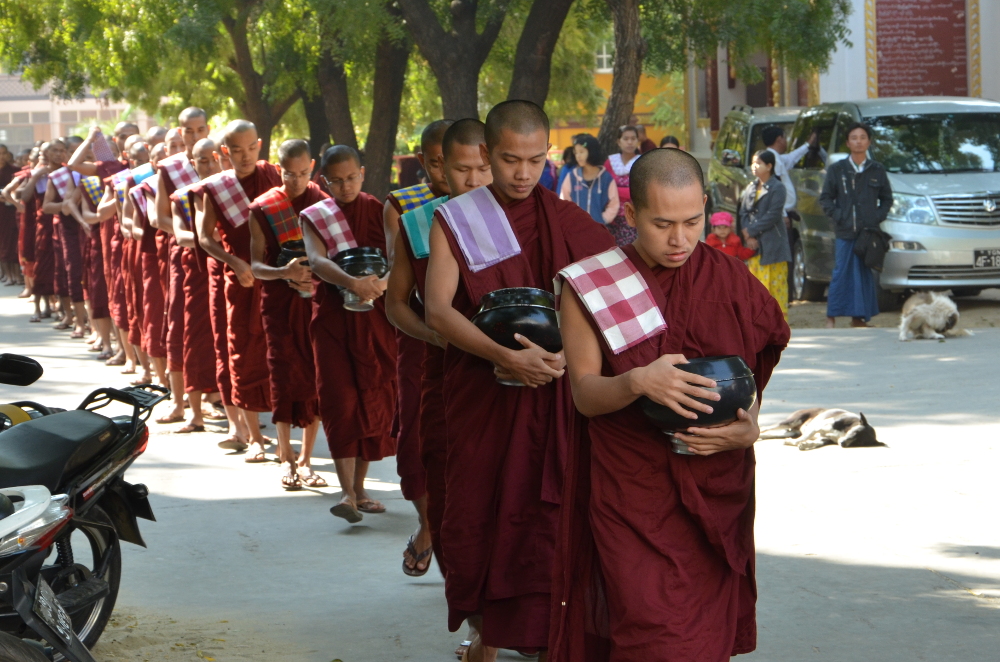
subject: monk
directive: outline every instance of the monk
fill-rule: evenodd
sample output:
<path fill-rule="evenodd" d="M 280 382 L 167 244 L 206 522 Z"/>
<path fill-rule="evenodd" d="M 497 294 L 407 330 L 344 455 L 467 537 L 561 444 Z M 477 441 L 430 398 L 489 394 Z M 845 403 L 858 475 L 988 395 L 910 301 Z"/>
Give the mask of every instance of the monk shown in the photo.
<path fill-rule="evenodd" d="M 138 235 L 133 232 L 137 223 L 133 198 L 130 194 L 133 187 L 152 174 L 152 167 L 149 163 L 150 151 L 139 135 L 134 135 L 125 140 L 130 170 L 120 173 L 121 178 L 116 185 L 116 200 L 123 242 L 121 267 L 128 321 L 128 341 L 132 346 L 142 372 L 133 384 L 152 382 L 152 369 L 147 350 L 148 341 L 144 336 L 145 326 L 142 263 L 142 253 Z M 129 374 L 126 368 L 122 374 Z"/>
<path fill-rule="evenodd" d="M 250 269 L 250 202 L 281 183 L 278 169 L 266 161 L 257 161 L 260 145 L 255 124 L 244 120 L 236 120 L 227 125 L 222 142 L 222 150 L 232 162 L 233 171 L 224 171 L 204 182 L 203 214 L 196 215 L 197 232 L 201 246 L 209 255 L 226 264 L 225 296 L 227 315 L 227 342 L 233 404 L 240 409 L 248 427 L 250 449 L 244 461 L 254 463 L 267 462 L 264 439 L 260 431 L 258 413 L 271 410 L 266 340 L 260 313 L 261 282 L 255 279 Z M 221 241 L 214 236 L 218 229 Z"/>
<path fill-rule="evenodd" d="M 439 566 L 446 572 L 440 544 L 440 527 L 444 506 L 444 468 L 447 451 L 441 384 L 445 343 L 441 336 L 426 326 L 422 315 L 410 305 L 414 291 L 424 301 L 430 227 L 434 212 L 449 196 L 442 196 L 421 207 L 403 214 L 396 234 L 393 265 L 386 294 L 386 312 L 390 322 L 410 338 L 421 341 L 425 346 L 425 355 L 422 366 L 419 430 L 421 464 L 426 474 L 426 519 L 411 539 L 404 554 L 404 572 L 418 576 L 424 574 L 429 567 L 431 549 L 436 553 Z M 441 140 L 442 168 L 450 193 L 456 196 L 492 182 L 490 167 L 482 159 L 478 145 L 484 142 L 484 124 L 477 119 L 463 119 L 449 126 Z"/>
<path fill-rule="evenodd" d="M 447 340 L 443 384 L 448 447 L 445 508 L 440 538 L 447 564 L 446 587 L 451 632 L 467 619 L 480 626 L 465 656 L 476 662 L 495 659 L 498 647 L 528 653 L 542 651 L 547 647 L 551 574 L 561 492 L 561 457 L 572 438 L 572 405 L 561 354 L 550 353 L 519 335 L 523 350 L 512 350 L 496 343 L 471 323 L 482 296 L 501 288 L 532 287 L 551 291 L 552 278 L 567 264 L 615 245 L 607 231 L 579 209 L 537 184 L 546 166 L 549 126 L 546 114 L 532 102 L 513 100 L 498 104 L 487 115 L 482 157 L 490 166 L 494 182 L 448 202 L 437 209 L 431 231 L 425 302 L 427 325 Z M 498 377 L 526 385 L 522 388 L 499 384 Z"/>
<path fill-rule="evenodd" d="M 397 410 L 397 445 L 396 450 L 397 470 L 404 499 L 413 503 L 418 515 L 418 530 L 407 546 L 405 557 L 412 559 L 403 571 L 413 571 L 412 560 L 422 552 L 432 549 L 427 515 L 426 472 L 420 458 L 419 422 L 422 366 L 426 344 L 400 331 L 397 335 L 397 381 L 398 387 Z M 420 150 L 416 155 L 428 177 L 428 183 L 390 193 L 384 207 L 383 218 L 390 265 L 395 263 L 395 238 L 399 231 L 399 221 L 401 214 L 415 210 L 427 202 L 448 195 L 449 189 L 442 165 L 442 137 L 453 120 L 438 120 L 430 123 L 421 133 Z M 417 577 L 425 573 L 431 560 L 424 555 Z M 423 313 L 423 305 L 414 300 L 410 303 L 420 318 Z"/>
<path fill-rule="evenodd" d="M 635 243 L 573 264 L 560 272 L 562 334 L 574 400 L 579 411 L 589 418 L 588 442 L 570 448 L 555 599 L 552 661 L 611 660 L 618 662 L 658 659 L 721 662 L 756 648 L 753 522 L 754 518 L 754 443 L 759 435 L 757 420 L 762 394 L 791 334 L 779 305 L 740 261 L 701 244 L 705 224 L 703 174 L 697 159 L 680 150 L 654 150 L 637 159 L 631 170 L 632 201 L 625 204 L 626 221 L 639 232 Z M 714 406 L 693 400 L 718 401 L 714 381 L 674 367 L 696 357 L 739 355 L 754 372 L 758 398 L 749 410 L 738 409 L 734 423 L 714 428 L 697 427 L 697 412 L 711 413 Z M 674 453 L 663 433 L 645 418 L 636 400 L 644 395 L 693 421 L 688 429 L 675 435 L 691 455 Z M 606 634 L 600 635 L 587 623 L 606 622 Z"/>
<path fill-rule="evenodd" d="M 65 157 L 65 146 L 59 141 L 42 143 L 39 163 L 26 183 L 21 196 L 24 201 L 32 200 L 36 210 L 34 232 L 35 230 L 35 265 L 34 294 L 37 314 L 28 321 L 39 322 L 47 316 L 51 316 L 49 300 L 55 293 L 55 253 L 53 241 L 52 215 L 43 211 L 43 201 L 48 185 L 48 173 L 59 168 Z M 45 313 L 40 313 L 40 300 L 45 300 Z"/>
<path fill-rule="evenodd" d="M 148 129 L 144 137 L 144 141 L 150 149 L 161 143 L 165 142 L 166 137 L 168 130 L 166 127 L 158 126 L 153 126 Z"/>
<path fill-rule="evenodd" d="M 18 226 L 17 211 L 14 205 L 10 203 L 5 199 L 0 199 L 0 278 L 9 286 L 22 285 L 22 278 L 19 265 L 18 250 Z M 0 145 L 0 190 L 5 189 L 12 181 L 19 168 L 14 165 L 14 157 L 5 145 Z"/>
<path fill-rule="evenodd" d="M 386 250 L 382 218 L 382 204 L 375 198 L 361 191 L 365 173 L 357 151 L 345 144 L 328 148 L 323 157 L 321 168 L 325 182 L 333 197 L 305 209 L 300 216 L 306 250 L 315 285 L 310 333 L 313 345 L 322 422 L 343 493 L 341 501 L 331 509 L 331 513 L 352 523 L 361 521 L 363 513 L 384 513 L 385 505 L 369 496 L 364 483 L 370 463 L 395 453 L 395 439 L 391 436 L 396 394 L 395 371 L 396 346 L 394 330 L 385 317 L 383 296 L 387 280 L 374 275 L 352 278 L 332 260 L 341 251 L 357 247 L 368 247 Z M 365 312 L 346 311 L 338 287 L 354 292 L 361 301 L 372 301 L 375 309 Z"/>
<path fill-rule="evenodd" d="M 320 424 L 315 365 L 309 331 L 312 309 L 313 284 L 310 270 L 304 254 L 286 261 L 281 259 L 282 252 L 288 250 L 303 251 L 302 234 L 298 219 L 303 210 L 329 197 L 310 181 L 314 165 L 308 142 L 301 140 L 287 140 L 278 147 L 282 184 L 258 197 L 251 205 L 251 271 L 262 284 L 261 310 L 267 344 L 267 356 L 272 402 L 272 420 L 277 429 L 279 462 L 287 466 L 280 482 L 286 490 L 325 487 L 328 483 L 311 469 L 311 456 Z M 303 429 L 302 445 L 297 460 L 290 443 L 292 425 Z"/>
<path fill-rule="evenodd" d="M 183 363 L 184 387 L 191 409 L 191 420 L 174 433 L 204 432 L 205 414 L 202 401 L 203 396 L 219 391 L 215 370 L 217 363 L 210 308 L 207 255 L 198 246 L 193 217 L 193 199 L 201 195 L 200 181 L 221 172 L 221 164 L 216 156 L 217 146 L 211 139 L 201 139 L 191 147 L 193 157 L 189 162 L 200 182 L 179 188 L 170 196 L 174 235 L 182 251 L 184 321 L 183 326 Z M 233 417 L 229 424 L 234 434 L 238 427 L 246 423 L 230 403 L 229 412 Z M 225 324 L 223 319 L 221 339 L 225 345 Z M 224 297 L 221 307 L 224 314 Z"/>
<path fill-rule="evenodd" d="M 184 277 L 182 262 L 182 251 L 174 235 L 174 222 L 169 196 L 180 187 L 191 185 L 199 180 L 191 162 L 182 128 L 172 128 L 164 135 L 165 157 L 157 163 L 156 183 L 153 204 L 153 211 L 150 215 L 151 224 L 158 230 L 158 238 L 167 253 L 167 273 L 165 297 L 166 329 L 166 365 L 172 398 L 173 408 L 166 415 L 157 419 L 158 423 L 166 424 L 185 421 L 185 386 L 183 369 Z"/>
<path fill-rule="evenodd" d="M 34 270 L 34 204 L 22 201 L 21 194 L 24 186 L 31 174 L 32 169 L 38 165 L 39 151 L 37 147 L 30 150 L 25 165 L 17 172 L 12 180 L 3 190 L 3 196 L 5 201 L 16 209 L 18 217 L 18 240 L 17 247 L 19 264 L 24 281 L 24 290 L 19 294 L 19 298 L 29 298 L 32 294 Z M 33 207 L 28 210 L 28 203 Z"/>

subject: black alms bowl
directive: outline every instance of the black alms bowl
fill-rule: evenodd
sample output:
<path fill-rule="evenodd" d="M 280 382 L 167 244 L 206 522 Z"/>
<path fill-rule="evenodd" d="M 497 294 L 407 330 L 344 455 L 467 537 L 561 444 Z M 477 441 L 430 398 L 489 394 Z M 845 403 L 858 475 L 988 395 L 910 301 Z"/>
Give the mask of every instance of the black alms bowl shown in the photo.
<path fill-rule="evenodd" d="M 559 352 L 562 348 L 562 341 L 555 313 L 555 298 L 552 293 L 536 288 L 506 288 L 489 293 L 483 296 L 480 302 L 480 308 L 471 321 L 490 338 L 502 346 L 516 350 L 524 348 L 514 337 L 515 333 L 521 335 L 550 352 Z"/>
<path fill-rule="evenodd" d="M 357 247 L 340 251 L 332 260 L 348 274 L 356 278 L 372 275 L 377 275 L 380 279 L 388 271 L 388 265 L 386 259 L 381 249 L 373 247 Z"/>
<path fill-rule="evenodd" d="M 299 240 L 292 240 L 281 244 L 279 254 L 276 261 L 278 267 L 283 267 L 296 258 L 306 257 L 304 242 Z M 302 266 L 309 266 L 308 262 L 301 262 Z"/>
<path fill-rule="evenodd" d="M 711 415 L 699 411 L 697 420 L 682 417 L 668 407 L 655 402 L 644 396 L 640 398 L 639 403 L 644 414 L 660 429 L 665 432 L 672 432 L 684 430 L 690 427 L 715 427 L 729 424 L 737 420 L 736 411 L 741 408 L 748 411 L 756 401 L 756 386 L 753 374 L 743 359 L 738 356 L 691 358 L 688 363 L 675 365 L 678 369 L 708 377 L 716 381 L 718 387 L 706 390 L 718 393 L 723 397 L 717 402 L 696 398 L 697 401 L 712 406 L 714 410 Z"/>

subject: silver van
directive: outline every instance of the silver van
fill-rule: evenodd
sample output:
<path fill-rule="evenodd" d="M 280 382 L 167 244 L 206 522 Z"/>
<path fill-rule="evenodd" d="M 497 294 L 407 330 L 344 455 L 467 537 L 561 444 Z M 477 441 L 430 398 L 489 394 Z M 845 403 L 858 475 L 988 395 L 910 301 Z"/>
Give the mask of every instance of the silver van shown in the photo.
<path fill-rule="evenodd" d="M 844 103 L 822 104 L 802 111 L 789 139 L 791 148 L 812 140 L 814 146 L 789 173 L 798 195 L 797 239 L 793 248 L 792 299 L 821 300 L 833 270 L 835 237 L 832 223 L 818 203 L 828 164 L 847 157 L 846 136 L 849 125 L 861 120 L 873 128 L 870 156 L 885 166 L 892 186 L 894 203 L 882 229 L 893 238 L 880 280 L 879 307 L 888 311 L 899 305 L 905 291 L 919 289 L 950 290 L 957 295 L 975 295 L 985 288 L 1000 287 L 1000 103 L 978 99 L 951 97 L 919 97 L 874 99 Z"/>

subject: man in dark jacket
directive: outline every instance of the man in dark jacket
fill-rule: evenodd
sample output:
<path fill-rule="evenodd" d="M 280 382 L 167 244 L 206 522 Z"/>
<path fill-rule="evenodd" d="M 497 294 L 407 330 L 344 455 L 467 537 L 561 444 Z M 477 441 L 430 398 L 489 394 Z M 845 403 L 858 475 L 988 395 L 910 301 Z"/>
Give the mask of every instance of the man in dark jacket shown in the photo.
<path fill-rule="evenodd" d="M 848 316 L 852 318 L 851 326 L 864 327 L 870 319 L 878 313 L 876 276 L 853 251 L 855 240 L 864 228 L 878 229 L 892 206 L 891 187 L 884 166 L 866 156 L 871 143 L 871 128 L 861 122 L 849 127 L 847 141 L 850 157 L 829 166 L 820 200 L 825 213 L 833 220 L 836 238 L 835 263 L 828 295 L 827 328 L 833 328 L 837 316 Z"/>

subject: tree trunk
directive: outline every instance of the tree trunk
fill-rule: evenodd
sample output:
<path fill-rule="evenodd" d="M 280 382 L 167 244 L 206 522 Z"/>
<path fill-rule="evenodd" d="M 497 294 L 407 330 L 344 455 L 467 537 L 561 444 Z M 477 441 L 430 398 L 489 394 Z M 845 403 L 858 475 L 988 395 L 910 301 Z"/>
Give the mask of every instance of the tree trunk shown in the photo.
<path fill-rule="evenodd" d="M 309 139 L 311 155 L 317 162 L 317 166 L 322 155 L 321 151 L 324 145 L 330 142 L 330 132 L 329 125 L 325 110 L 325 103 L 321 94 L 310 99 L 305 92 L 300 92 L 302 99 L 305 114 L 309 127 Z"/>
<path fill-rule="evenodd" d="M 518 43 L 515 56 L 513 74 L 507 98 L 529 100 L 543 107 L 548 94 L 550 83 L 552 55 L 573 0 L 534 0 Z"/>
<path fill-rule="evenodd" d="M 351 113 L 346 76 L 342 63 L 338 62 L 329 51 L 325 51 L 321 57 L 317 70 L 317 78 L 320 90 L 320 95 L 324 102 L 326 115 L 332 138 L 334 144 L 345 144 L 358 150 L 358 144 Z"/>
<path fill-rule="evenodd" d="M 409 39 L 395 41 L 386 33 L 376 48 L 375 71 L 373 86 L 373 104 L 369 131 L 365 145 L 365 160 L 366 168 L 364 190 L 383 201 L 388 194 L 391 180 L 393 154 L 395 150 L 401 103 L 409 55 L 412 45 Z"/>
<path fill-rule="evenodd" d="M 618 150 L 617 144 L 619 126 L 626 125 L 633 111 L 641 75 L 646 46 L 641 34 L 641 26 L 639 12 L 639 0 L 606 0 L 614 19 L 615 49 L 612 88 L 598 137 L 602 147 L 609 154 Z"/>
<path fill-rule="evenodd" d="M 407 29 L 423 56 L 428 62 L 438 82 L 444 116 L 451 119 L 478 118 L 478 78 L 480 70 L 498 35 L 508 8 L 509 0 L 493 0 L 491 13 L 487 16 L 481 34 L 476 29 L 478 0 L 452 0 L 449 7 L 451 15 L 451 30 L 445 31 L 427 0 L 398 0 L 398 5 L 406 22 Z"/>

